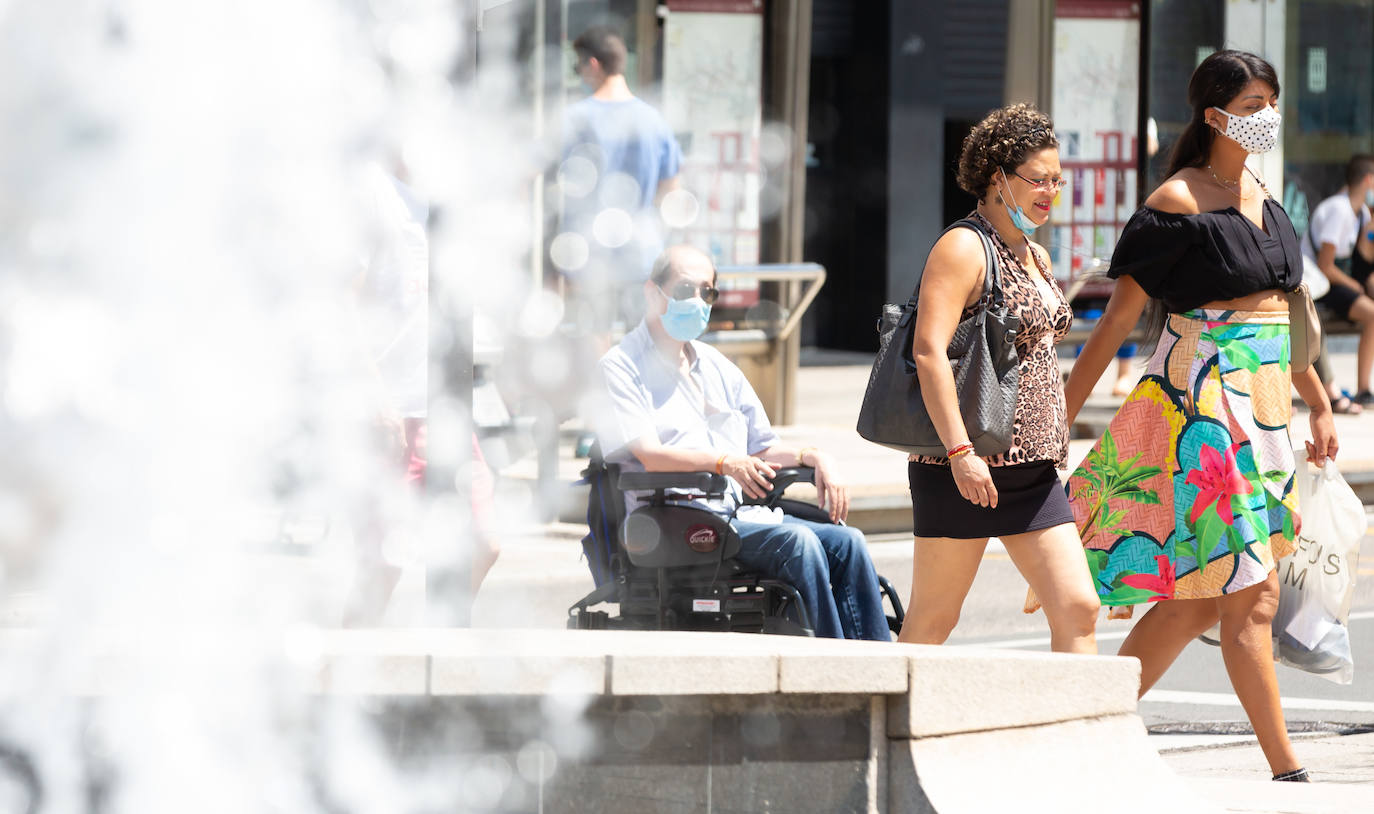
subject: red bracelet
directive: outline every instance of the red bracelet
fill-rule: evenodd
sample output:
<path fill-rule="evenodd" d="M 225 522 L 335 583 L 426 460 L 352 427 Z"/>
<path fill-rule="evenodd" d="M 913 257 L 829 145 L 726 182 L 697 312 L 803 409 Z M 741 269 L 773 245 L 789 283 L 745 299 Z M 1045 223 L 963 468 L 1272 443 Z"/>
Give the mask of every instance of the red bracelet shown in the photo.
<path fill-rule="evenodd" d="M 952 459 L 960 455 L 968 453 L 973 451 L 974 447 L 971 442 L 966 442 L 948 450 L 946 455 L 947 459 Z"/>

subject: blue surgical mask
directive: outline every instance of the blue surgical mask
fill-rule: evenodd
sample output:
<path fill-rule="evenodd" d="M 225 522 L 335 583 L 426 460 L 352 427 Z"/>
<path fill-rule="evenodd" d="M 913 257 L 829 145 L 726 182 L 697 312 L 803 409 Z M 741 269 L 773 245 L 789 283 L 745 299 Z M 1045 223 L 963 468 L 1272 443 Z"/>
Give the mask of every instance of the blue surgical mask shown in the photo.
<path fill-rule="evenodd" d="M 1003 205 L 1011 219 L 1014 226 L 1029 238 L 1035 231 L 1037 227 L 1024 212 L 1021 206 L 1016 204 L 1014 211 L 1007 201 L 1010 196 L 1010 184 L 1005 171 L 999 168 L 1002 173 L 1007 192 L 1000 195 Z"/>
<path fill-rule="evenodd" d="M 694 340 L 704 332 L 708 324 L 711 308 L 705 301 L 698 297 L 682 300 L 672 299 L 665 292 L 664 296 L 667 301 L 667 309 L 661 318 L 662 325 L 669 336 L 679 341 L 686 342 Z"/>

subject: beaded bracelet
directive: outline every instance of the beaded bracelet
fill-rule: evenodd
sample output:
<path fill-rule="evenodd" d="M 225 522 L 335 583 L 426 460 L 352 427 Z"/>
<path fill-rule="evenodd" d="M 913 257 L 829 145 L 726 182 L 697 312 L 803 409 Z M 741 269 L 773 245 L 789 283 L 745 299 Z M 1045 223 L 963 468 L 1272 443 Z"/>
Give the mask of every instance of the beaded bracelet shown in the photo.
<path fill-rule="evenodd" d="M 972 452 L 974 448 L 972 442 L 966 442 L 956 446 L 947 451 L 946 457 L 951 460 L 956 457 Z"/>

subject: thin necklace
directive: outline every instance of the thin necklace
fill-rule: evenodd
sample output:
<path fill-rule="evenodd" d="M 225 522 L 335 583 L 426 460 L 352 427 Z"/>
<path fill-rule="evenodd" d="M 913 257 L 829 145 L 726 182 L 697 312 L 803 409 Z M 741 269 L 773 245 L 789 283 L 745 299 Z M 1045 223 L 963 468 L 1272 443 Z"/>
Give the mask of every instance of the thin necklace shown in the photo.
<path fill-rule="evenodd" d="M 1244 167 L 1254 180 L 1267 198 L 1271 198 L 1273 197 L 1263 180 L 1247 165 Z"/>
<path fill-rule="evenodd" d="M 1242 201 L 1249 200 L 1254 197 L 1253 191 L 1248 195 L 1243 194 L 1240 187 L 1241 183 L 1240 177 L 1234 181 L 1223 179 L 1218 176 L 1209 164 L 1205 167 L 1209 172 L 1216 183 L 1220 186 L 1238 197 Z"/>

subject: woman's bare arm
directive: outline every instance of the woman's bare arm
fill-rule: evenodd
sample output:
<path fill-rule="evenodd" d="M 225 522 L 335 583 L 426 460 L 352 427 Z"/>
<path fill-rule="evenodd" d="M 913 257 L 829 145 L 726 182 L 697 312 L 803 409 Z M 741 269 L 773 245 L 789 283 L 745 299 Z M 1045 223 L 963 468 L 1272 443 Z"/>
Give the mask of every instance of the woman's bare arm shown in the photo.
<path fill-rule="evenodd" d="M 946 233 L 934 246 L 927 260 L 920 288 L 918 308 L 912 346 L 912 354 L 918 373 L 924 403 L 942 442 L 949 448 L 969 440 L 958 406 L 958 400 L 947 350 L 963 310 L 981 295 L 984 270 L 984 250 L 980 237 L 971 230 L 960 228 Z"/>
<path fill-rule="evenodd" d="M 1105 309 L 1075 362 L 1065 387 L 1066 406 L 1068 421 L 1071 426 L 1095 385 L 1126 338 L 1138 323 L 1149 296 L 1130 275 L 1124 275 L 1116 281 L 1113 292 Z"/>

